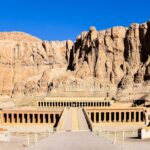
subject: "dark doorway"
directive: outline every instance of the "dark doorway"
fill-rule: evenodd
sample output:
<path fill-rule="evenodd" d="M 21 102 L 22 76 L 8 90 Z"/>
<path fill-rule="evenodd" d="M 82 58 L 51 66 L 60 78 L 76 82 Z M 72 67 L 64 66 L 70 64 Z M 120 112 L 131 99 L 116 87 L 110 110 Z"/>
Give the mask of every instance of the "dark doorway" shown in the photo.
<path fill-rule="evenodd" d="M 94 121 L 94 113 L 92 111 L 91 115 L 91 119 L 93 123 Z"/>

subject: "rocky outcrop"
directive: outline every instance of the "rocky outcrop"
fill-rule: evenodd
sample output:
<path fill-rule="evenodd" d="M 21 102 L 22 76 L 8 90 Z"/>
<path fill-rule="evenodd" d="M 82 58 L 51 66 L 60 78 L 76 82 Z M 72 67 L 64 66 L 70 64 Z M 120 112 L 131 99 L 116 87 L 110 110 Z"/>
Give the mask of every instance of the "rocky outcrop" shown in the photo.
<path fill-rule="evenodd" d="M 111 86 L 116 87 L 117 91 L 116 92 L 120 89 L 121 90 L 130 89 L 131 93 L 133 88 L 138 86 L 145 87 L 145 85 L 149 84 L 149 79 L 150 53 L 150 47 L 149 43 L 150 39 L 150 22 L 139 25 L 140 24 L 132 24 L 129 28 L 121 27 L 116 27 L 103 31 L 98 31 L 93 27 L 90 28 L 89 32 L 84 32 L 78 37 L 71 50 L 70 55 L 70 61 L 68 67 L 69 70 L 76 72 L 76 77 L 80 78 L 84 78 L 91 77 L 98 79 L 99 84 L 103 87 L 107 86 L 110 90 Z"/>
<path fill-rule="evenodd" d="M 104 96 L 116 96 L 124 92 L 124 94 L 129 93 L 132 95 L 135 91 L 139 92 L 149 92 L 150 86 L 150 22 L 142 24 L 133 24 L 128 28 L 120 26 L 98 32 L 95 27 L 90 27 L 89 31 L 83 32 L 79 35 L 74 43 L 71 40 L 62 42 L 56 41 L 50 42 L 41 40 L 28 34 L 12 32 L 10 33 L 0 33 L 0 68 L 1 72 L 0 81 L 0 95 L 7 95 L 12 97 L 21 96 L 38 96 L 50 94 L 67 93 L 78 93 L 78 95 L 82 95 L 91 93 L 95 95 Z M 139 98 L 142 95 L 138 95 Z"/>
<path fill-rule="evenodd" d="M 23 33 L 18 33 L 13 32 L 9 33 L 0 33 L 0 68 L 1 72 L 0 79 L 0 95 L 9 95 L 7 96 L 16 95 L 23 95 L 29 92 L 28 91 L 27 89 L 31 89 L 29 91 L 34 93 L 36 91 L 32 90 L 31 91 L 33 85 L 33 88 L 37 88 L 34 85 L 41 77 L 44 71 L 51 68 L 60 67 L 64 67 L 68 64 L 67 63 L 65 56 L 66 50 L 66 42 L 61 42 L 57 41 L 53 42 L 43 41 L 30 35 Z"/>

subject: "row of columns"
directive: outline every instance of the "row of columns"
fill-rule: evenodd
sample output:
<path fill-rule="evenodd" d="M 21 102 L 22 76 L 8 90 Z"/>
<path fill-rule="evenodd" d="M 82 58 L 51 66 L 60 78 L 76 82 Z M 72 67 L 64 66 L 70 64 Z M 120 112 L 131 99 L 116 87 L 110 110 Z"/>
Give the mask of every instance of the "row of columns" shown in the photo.
<path fill-rule="evenodd" d="M 141 111 L 132 111 L 127 112 L 88 112 L 88 114 L 92 122 L 96 123 L 103 122 L 143 122 L 144 120 L 144 113 Z"/>
<path fill-rule="evenodd" d="M 38 102 L 38 107 L 108 107 L 112 104 L 110 102 Z"/>
<path fill-rule="evenodd" d="M 46 113 L 42 114 L 43 113 L 39 114 L 34 114 L 28 113 L 30 114 L 22 113 L 4 113 L 3 116 L 3 121 L 1 122 L 6 123 L 40 123 L 38 124 L 43 123 L 50 123 L 54 124 L 57 123 L 60 117 L 60 114 L 44 114 Z"/>

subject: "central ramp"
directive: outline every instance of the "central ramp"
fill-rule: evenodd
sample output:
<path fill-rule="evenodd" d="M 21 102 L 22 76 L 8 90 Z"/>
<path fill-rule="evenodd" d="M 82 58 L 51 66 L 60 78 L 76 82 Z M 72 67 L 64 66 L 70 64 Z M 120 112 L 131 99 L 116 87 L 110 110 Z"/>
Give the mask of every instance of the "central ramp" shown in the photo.
<path fill-rule="evenodd" d="M 78 108 L 73 107 L 69 108 L 65 108 L 63 112 L 59 122 L 58 125 L 57 130 L 60 131 L 89 131 L 89 129 L 86 119 L 84 115 L 83 110 L 82 108 Z"/>

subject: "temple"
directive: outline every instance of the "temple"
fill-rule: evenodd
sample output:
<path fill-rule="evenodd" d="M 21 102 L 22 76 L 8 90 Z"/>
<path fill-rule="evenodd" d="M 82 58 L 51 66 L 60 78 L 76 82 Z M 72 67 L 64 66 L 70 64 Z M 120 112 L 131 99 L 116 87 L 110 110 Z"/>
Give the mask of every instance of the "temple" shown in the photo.
<path fill-rule="evenodd" d="M 133 107 L 132 105 L 125 103 L 126 104 L 121 103 L 117 103 L 110 98 L 88 97 L 59 97 L 53 96 L 55 97 L 47 97 L 43 100 L 39 101 L 40 100 L 36 101 L 35 106 L 29 108 L 27 107 L 23 108 L 5 109 L 0 109 L 0 123 L 1 127 L 14 126 L 26 126 L 30 125 L 43 126 L 48 126 L 56 130 L 66 130 L 70 121 L 71 126 L 76 126 L 75 129 L 78 130 L 83 130 L 86 126 L 86 130 L 90 130 L 92 131 L 96 128 L 102 125 L 115 124 L 115 125 L 120 124 L 124 124 L 144 126 L 148 125 L 149 121 L 146 116 L 146 113 L 149 108 L 143 107 L 145 106 L 139 107 Z M 71 128 L 68 130 L 73 130 L 73 127 Z M 82 127 L 83 125 L 84 123 L 84 127 Z"/>

